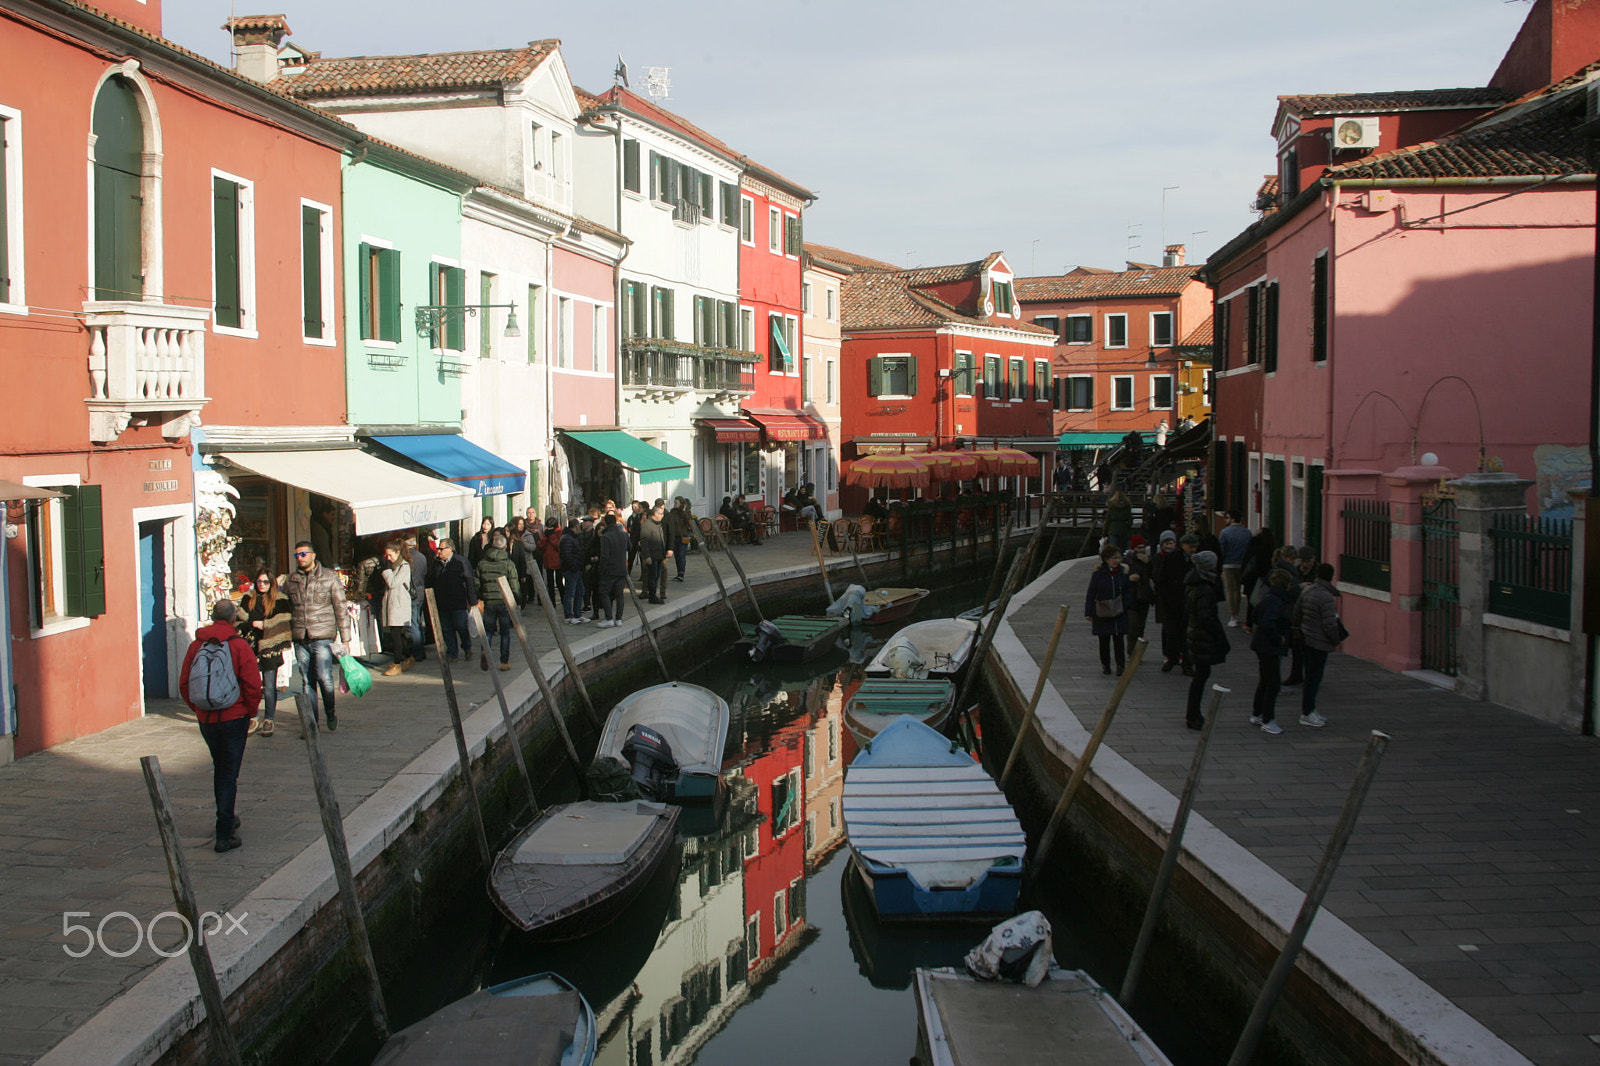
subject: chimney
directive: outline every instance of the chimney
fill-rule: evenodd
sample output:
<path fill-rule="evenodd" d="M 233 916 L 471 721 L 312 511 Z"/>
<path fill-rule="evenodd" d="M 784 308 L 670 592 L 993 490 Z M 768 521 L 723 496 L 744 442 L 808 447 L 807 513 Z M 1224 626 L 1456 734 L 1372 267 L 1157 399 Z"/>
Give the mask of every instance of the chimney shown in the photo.
<path fill-rule="evenodd" d="M 1518 96 L 1563 79 L 1581 69 L 1600 55 L 1600 3 L 1595 0 L 1535 0 L 1521 28 L 1489 83 L 1490 87 L 1507 89 Z"/>
<path fill-rule="evenodd" d="M 1164 252 L 1163 267 L 1180 267 L 1185 265 L 1186 253 L 1186 246 L 1180 243 L 1166 246 Z"/>
<path fill-rule="evenodd" d="M 284 38 L 292 34 L 284 15 L 277 15 L 243 16 L 231 18 L 221 27 L 232 34 L 234 50 L 236 54 L 236 74 L 266 84 L 279 75 L 278 50 Z"/>

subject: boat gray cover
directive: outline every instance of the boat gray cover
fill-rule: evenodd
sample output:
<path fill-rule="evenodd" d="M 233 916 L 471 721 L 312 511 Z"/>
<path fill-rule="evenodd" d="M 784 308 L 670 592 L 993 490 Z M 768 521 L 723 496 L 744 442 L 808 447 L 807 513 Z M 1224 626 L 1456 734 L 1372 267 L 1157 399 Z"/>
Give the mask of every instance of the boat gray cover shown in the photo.
<path fill-rule="evenodd" d="M 641 689 L 620 700 L 608 718 L 596 750 L 596 760 L 608 756 L 626 764 L 622 750 L 630 728 L 636 724 L 647 726 L 665 738 L 682 773 L 720 776 L 724 748 L 730 721 L 730 711 L 726 701 L 711 691 L 697 685 L 675 682 Z"/>
<path fill-rule="evenodd" d="M 633 854 L 654 824 L 659 804 L 630 803 L 576 803 L 554 814 L 519 846 L 512 859 L 516 864 L 569 866 L 578 865 L 621 864 Z"/>
<path fill-rule="evenodd" d="M 569 990 L 538 996 L 496 996 L 484 989 L 465 997 L 392 1036 L 385 1044 L 372 1066 L 456 1066 L 463 1063 L 488 1066 L 557 1066 L 574 1039 L 583 1011 L 577 991 Z"/>

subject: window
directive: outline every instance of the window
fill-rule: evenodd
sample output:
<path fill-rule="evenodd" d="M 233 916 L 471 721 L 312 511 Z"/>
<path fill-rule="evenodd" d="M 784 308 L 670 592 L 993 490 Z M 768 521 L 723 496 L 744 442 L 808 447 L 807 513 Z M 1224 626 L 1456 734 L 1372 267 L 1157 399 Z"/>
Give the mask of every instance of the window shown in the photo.
<path fill-rule="evenodd" d="M 769 206 L 769 223 L 768 242 L 769 252 L 779 254 L 782 246 L 783 234 L 783 215 L 779 208 Z"/>
<path fill-rule="evenodd" d="M 808 316 L 812 314 L 812 284 L 808 282 L 802 284 L 802 312 Z"/>
<path fill-rule="evenodd" d="M 1092 343 L 1093 337 L 1093 316 L 1088 314 L 1076 314 L 1066 316 L 1066 324 L 1065 343 L 1074 344 L 1085 344 Z"/>
<path fill-rule="evenodd" d="M 1170 347 L 1173 343 L 1173 316 L 1171 312 L 1152 312 L 1150 316 L 1150 347 Z"/>
<path fill-rule="evenodd" d="M 1033 323 L 1041 328 L 1048 329 L 1051 333 L 1059 336 L 1060 332 L 1059 317 L 1054 315 L 1048 316 L 1037 316 L 1033 319 Z"/>
<path fill-rule="evenodd" d="M 213 320 L 215 329 L 251 333 L 255 330 L 254 289 L 253 186 L 250 182 L 213 170 Z"/>
<path fill-rule="evenodd" d="M 479 323 L 479 356 L 486 359 L 492 357 L 494 344 L 493 314 L 486 310 L 480 310 L 478 315 Z M 493 303 L 494 285 L 496 275 L 486 271 L 480 271 L 479 305 L 488 305 Z"/>
<path fill-rule="evenodd" d="M 1105 348 L 1124 348 L 1128 346 L 1127 322 L 1129 317 L 1125 314 L 1107 314 L 1105 318 L 1106 328 L 1106 335 Z"/>
<path fill-rule="evenodd" d="M 557 182 L 565 182 L 564 140 L 563 135 L 552 130 L 551 135 L 550 165 L 553 179 Z"/>
<path fill-rule="evenodd" d="M 740 308 L 740 329 L 738 346 L 741 350 L 749 352 L 755 351 L 754 344 L 754 311 L 750 308 Z"/>
<path fill-rule="evenodd" d="M 536 122 L 530 124 L 529 157 L 531 168 L 536 171 L 544 169 L 544 152 L 542 147 L 541 126 Z"/>
<path fill-rule="evenodd" d="M 1095 380 L 1092 375 L 1069 375 L 1066 379 L 1066 406 L 1069 411 L 1085 411 L 1094 409 L 1094 388 Z"/>
<path fill-rule="evenodd" d="M 984 363 L 984 396 L 991 399 L 1002 398 L 1004 384 L 1003 380 L 1001 360 L 998 356 L 985 356 Z"/>
<path fill-rule="evenodd" d="M 304 339 L 331 344 L 335 341 L 333 324 L 329 313 L 334 310 L 334 291 L 333 237 L 331 224 L 332 208 L 302 199 L 301 207 L 302 295 L 302 334 Z"/>
<path fill-rule="evenodd" d="M 50 477 L 25 477 L 29 486 L 48 487 L 63 493 L 63 498 L 41 501 L 27 510 L 27 525 L 31 623 L 34 630 L 47 630 L 70 619 L 97 617 L 105 612 L 105 562 L 102 527 L 101 485 L 78 485 L 76 476 Z"/>
<path fill-rule="evenodd" d="M 657 339 L 671 340 L 675 339 L 673 312 L 674 290 L 653 286 L 651 296 L 651 325 L 650 336 Z"/>
<path fill-rule="evenodd" d="M 647 292 L 645 283 L 626 280 L 622 283 L 623 296 L 622 311 L 622 331 L 625 338 L 632 339 L 641 339 L 650 335 L 650 319 L 646 304 Z"/>
<path fill-rule="evenodd" d="M 917 371 L 917 357 L 908 355 L 877 356 L 868 361 L 869 377 L 868 395 L 873 396 L 903 397 L 915 395 Z"/>
<path fill-rule="evenodd" d="M 711 298 L 697 295 L 693 298 L 694 318 L 694 344 L 704 346 L 714 346 L 716 338 L 716 302 Z"/>
<path fill-rule="evenodd" d="M 1220 371 L 1228 369 L 1229 358 L 1231 302 L 1227 301 L 1220 301 L 1215 304 L 1214 317 L 1213 368 Z"/>
<path fill-rule="evenodd" d="M 700 220 L 704 222 L 716 222 L 715 179 L 710 175 L 702 172 L 698 174 L 700 190 L 699 194 Z"/>
<path fill-rule="evenodd" d="M 1156 410 L 1170 410 L 1173 406 L 1173 397 L 1174 393 L 1173 380 L 1170 375 L 1154 375 L 1151 379 L 1151 409 Z"/>
<path fill-rule="evenodd" d="M 802 369 L 801 373 L 802 401 L 809 404 L 813 401 L 813 382 L 814 364 L 813 357 L 809 354 L 803 354 L 801 359 Z"/>
<path fill-rule="evenodd" d="M 464 311 L 457 310 L 465 307 L 465 271 L 459 267 L 437 262 L 429 263 L 430 278 L 429 289 L 429 302 L 437 306 L 454 309 L 443 317 L 442 327 L 433 333 L 432 348 L 462 352 L 466 351 L 466 327 Z"/>
<path fill-rule="evenodd" d="M 1208 407 L 1212 405 L 1213 385 L 1213 370 L 1207 369 L 1203 371 L 1203 390 L 1204 404 Z"/>
<path fill-rule="evenodd" d="M 558 312 L 556 346 L 556 365 L 563 368 L 571 368 L 573 364 L 573 302 L 568 298 L 558 296 Z"/>
<path fill-rule="evenodd" d="M 733 349 L 738 347 L 738 330 L 736 305 L 730 301 L 718 301 L 718 326 L 716 342 L 716 346 L 725 349 Z"/>
<path fill-rule="evenodd" d="M 831 321 L 836 320 L 837 314 L 837 290 L 830 287 L 825 290 L 826 310 L 826 320 Z"/>
<path fill-rule="evenodd" d="M 750 197 L 741 197 L 740 221 L 739 225 L 741 241 L 745 244 L 754 246 L 753 226 L 754 204 Z"/>
<path fill-rule="evenodd" d="M 542 286 L 531 284 L 528 287 L 528 305 L 527 322 L 525 327 L 528 340 L 527 357 L 529 363 L 539 362 L 540 344 L 543 328 L 543 295 Z"/>
<path fill-rule="evenodd" d="M 0 106 L 0 306 L 22 307 L 26 304 L 23 280 L 24 266 L 23 243 L 21 133 L 21 117 L 19 112 Z"/>
<path fill-rule="evenodd" d="M 1327 252 L 1323 252 L 1313 260 L 1312 281 L 1312 344 L 1311 359 L 1316 362 L 1326 361 L 1328 355 L 1329 293 L 1329 258 Z M 3 213 L 3 204 L 0 204 L 0 213 Z M 0 303 L 5 301 L 0 294 Z"/>
<path fill-rule="evenodd" d="M 740 211 L 740 199 L 737 185 L 721 181 L 720 185 L 721 205 L 721 224 L 738 228 Z"/>
<path fill-rule="evenodd" d="M 606 373 L 608 362 L 607 358 L 608 340 L 606 307 L 595 305 L 592 309 L 592 333 L 591 337 L 592 359 L 592 368 L 595 372 Z"/>
<path fill-rule="evenodd" d="M 837 360 L 830 358 L 825 361 L 825 404 L 834 405 L 838 403 L 837 380 Z"/>
<path fill-rule="evenodd" d="M 1012 357 L 1009 361 L 1008 399 L 1015 400 L 1021 400 L 1026 398 L 1026 360 L 1019 357 Z"/>
<path fill-rule="evenodd" d="M 1012 283 L 1008 281 L 993 281 L 992 286 L 992 298 L 995 314 L 1011 316 L 1014 308 Z"/>
<path fill-rule="evenodd" d="M 634 139 L 624 139 L 623 144 L 623 185 L 625 190 L 637 193 L 641 191 L 640 156 L 640 150 L 638 141 Z"/>
<path fill-rule="evenodd" d="M 400 341 L 400 254 L 397 249 L 371 242 L 362 242 L 358 250 L 359 280 L 359 306 L 363 339 L 391 345 Z"/>
<path fill-rule="evenodd" d="M 1117 375 L 1112 378 L 1113 395 L 1111 403 L 1111 410 L 1132 410 L 1134 406 L 1134 393 L 1133 388 L 1134 380 L 1132 376 Z"/>
<path fill-rule="evenodd" d="M 1247 290 L 1245 353 L 1245 361 L 1247 365 L 1254 365 L 1260 360 L 1261 323 L 1261 291 L 1259 285 L 1252 285 Z"/>
<path fill-rule="evenodd" d="M 144 131 L 138 91 L 130 80 L 114 75 L 103 84 L 95 101 L 92 123 L 94 138 L 94 298 L 98 300 L 138 300 L 143 296 L 145 275 L 142 238 Z"/>
<path fill-rule="evenodd" d="M 1034 400 L 1038 402 L 1049 402 L 1050 398 L 1051 372 L 1051 362 L 1047 360 L 1034 360 Z"/>
<path fill-rule="evenodd" d="M 795 318 L 776 314 L 769 314 L 770 345 L 769 350 L 769 369 L 774 372 L 794 372 L 795 365 L 794 354 L 794 334 Z"/>
<path fill-rule="evenodd" d="M 771 788 L 771 833 L 774 839 L 794 827 L 800 820 L 800 772 L 798 767 L 773 781 Z"/>
<path fill-rule="evenodd" d="M 800 256 L 803 245 L 801 217 L 797 215 L 786 215 L 784 220 L 785 232 L 785 252 L 787 256 L 796 258 Z"/>
<path fill-rule="evenodd" d="M 970 397 L 974 394 L 975 384 L 975 367 L 973 353 L 958 351 L 954 355 L 954 363 L 952 371 L 954 395 Z"/>
<path fill-rule="evenodd" d="M 1260 322 L 1262 336 L 1259 345 L 1265 372 L 1274 374 L 1278 367 L 1278 305 L 1279 286 L 1277 282 L 1271 282 L 1262 286 L 1262 303 Z"/>

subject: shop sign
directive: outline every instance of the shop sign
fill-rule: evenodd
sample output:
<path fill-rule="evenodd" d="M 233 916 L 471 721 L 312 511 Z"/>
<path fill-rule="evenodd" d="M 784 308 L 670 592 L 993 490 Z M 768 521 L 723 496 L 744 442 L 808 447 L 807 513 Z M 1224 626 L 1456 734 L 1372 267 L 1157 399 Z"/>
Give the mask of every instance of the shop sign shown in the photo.
<path fill-rule="evenodd" d="M 148 481 L 143 483 L 143 491 L 146 493 L 154 493 L 176 491 L 179 487 L 179 481 L 175 480 L 169 480 L 165 481 Z"/>

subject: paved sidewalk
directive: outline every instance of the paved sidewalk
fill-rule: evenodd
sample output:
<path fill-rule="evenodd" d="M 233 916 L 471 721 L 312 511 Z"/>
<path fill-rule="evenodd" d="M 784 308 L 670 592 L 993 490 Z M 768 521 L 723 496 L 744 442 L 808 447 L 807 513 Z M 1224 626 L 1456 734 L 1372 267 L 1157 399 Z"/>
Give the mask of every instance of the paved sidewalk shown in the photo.
<path fill-rule="evenodd" d="M 1600 1065 L 1600 744 L 1515 711 L 1467 699 L 1341 654 L 1332 655 L 1318 702 L 1330 725 L 1320 730 L 1299 726 L 1299 688 L 1285 688 L 1277 704 L 1284 735 L 1271 738 L 1248 724 L 1257 666 L 1243 629 L 1229 629 L 1234 651 L 1211 679 L 1231 689 L 1213 737 L 1196 811 L 1304 892 L 1309 885 L 1372 729 L 1393 736 L 1325 908 L 1539 1066 Z M 1184 784 L 1197 736 L 1183 726 L 1187 676 L 1160 673 L 1159 631 L 1104 743 L 1176 796 Z M 1042 658 L 1061 603 L 1070 611 L 1050 681 L 1086 728 L 1093 729 L 1116 679 L 1101 674 L 1096 643 L 1081 612 L 1089 569 L 1079 564 L 1010 615 L 1011 626 L 1038 663 Z"/>
<path fill-rule="evenodd" d="M 244 847 L 219 856 L 211 850 L 214 817 L 208 756 L 188 708 L 176 700 L 152 702 L 148 716 L 0 767 L 0 1066 L 31 1063 L 163 961 L 148 943 L 137 944 L 131 920 L 119 916 L 105 922 L 102 939 L 111 951 L 130 953 L 120 960 L 98 950 L 74 959 L 63 948 L 82 949 L 84 933 L 64 936 L 64 912 L 88 912 L 69 921 L 94 927 L 113 912 L 124 911 L 142 924 L 173 907 L 167 872 L 138 760 L 147 754 L 160 757 L 201 910 L 226 911 L 308 846 L 324 846 L 304 745 L 292 702 L 280 704 L 275 736 L 251 738 L 243 764 L 238 805 Z M 397 678 L 378 677 L 366 698 L 341 698 L 336 733 L 322 732 L 323 751 L 345 816 L 450 730 L 436 657 Z M 817 570 L 808 536 L 787 533 L 759 547 L 734 549 L 753 582 Z M 685 582 L 667 581 L 668 604 L 647 609 L 652 619 L 667 619 L 717 596 L 704 556 L 693 555 Z M 600 629 L 591 624 L 565 628 L 577 656 L 638 638 L 637 616 L 629 604 L 627 627 Z M 468 661 L 454 671 L 462 713 L 495 699 L 490 677 Z M 548 672 L 558 663 L 551 631 L 536 601 L 521 616 Z M 505 684 L 532 687 L 520 649 L 512 639 L 512 671 L 499 674 Z M 178 923 L 169 917 L 157 926 L 159 947 L 171 953 L 180 943 Z M 716 561 L 732 591 L 738 579 L 719 551 Z M 846 555 L 828 557 L 831 570 L 851 561 Z M 726 627 L 726 613 L 719 607 L 711 618 Z M 840 571 L 832 578 L 840 592 L 847 575 Z"/>

